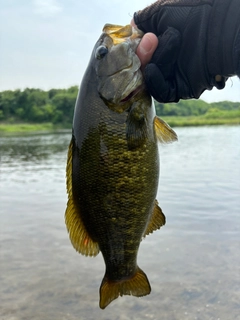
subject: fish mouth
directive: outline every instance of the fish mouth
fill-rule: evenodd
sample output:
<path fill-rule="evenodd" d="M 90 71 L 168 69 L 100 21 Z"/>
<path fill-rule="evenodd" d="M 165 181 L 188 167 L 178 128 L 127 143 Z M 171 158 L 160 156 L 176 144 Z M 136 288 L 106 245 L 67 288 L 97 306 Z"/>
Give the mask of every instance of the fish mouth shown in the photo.
<path fill-rule="evenodd" d="M 144 89 L 144 85 L 142 84 L 141 84 L 138 86 L 132 91 L 124 98 L 120 100 L 120 103 L 124 103 L 127 102 L 137 95 L 138 93 Z"/>
<path fill-rule="evenodd" d="M 118 113 L 121 113 L 127 110 L 134 101 L 134 99 L 138 100 L 138 97 L 135 96 L 141 96 L 142 92 L 146 90 L 145 85 L 142 83 L 141 83 L 126 96 L 120 100 L 113 102 L 115 101 L 110 101 L 101 96 L 102 99 L 109 108 L 114 111 Z"/>

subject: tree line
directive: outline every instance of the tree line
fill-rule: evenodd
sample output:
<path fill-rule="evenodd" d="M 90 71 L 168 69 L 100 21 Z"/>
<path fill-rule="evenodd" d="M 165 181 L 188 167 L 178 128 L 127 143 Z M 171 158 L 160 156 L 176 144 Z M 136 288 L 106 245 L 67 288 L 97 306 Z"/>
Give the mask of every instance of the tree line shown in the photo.
<path fill-rule="evenodd" d="M 22 122 L 38 123 L 49 122 L 56 124 L 68 124 L 72 122 L 73 113 L 78 91 L 78 86 L 74 86 L 67 89 L 52 89 L 48 91 L 44 91 L 40 89 L 26 88 L 24 91 L 18 90 L 13 91 L 9 90 L 0 92 L 0 122 L 7 122 L 11 123 Z"/>
<path fill-rule="evenodd" d="M 202 100 L 190 99 L 192 100 L 181 100 L 177 103 L 169 103 L 163 104 L 155 101 L 156 113 L 162 116 L 175 116 L 179 117 L 194 116 L 210 116 L 213 114 L 220 115 L 221 113 L 226 115 L 228 111 L 232 115 L 235 111 L 237 115 L 240 110 L 240 102 L 236 102 L 224 101 L 220 102 L 208 103 Z"/>
<path fill-rule="evenodd" d="M 0 92 L 0 121 L 7 123 L 18 123 L 22 122 L 33 123 L 40 123 L 49 122 L 55 124 L 61 124 L 65 125 L 72 123 L 73 113 L 78 91 L 78 86 L 73 86 L 67 89 L 51 89 L 48 91 L 44 91 L 40 89 L 27 88 L 24 90 L 9 90 Z M 181 100 L 177 103 L 166 103 L 166 104 L 155 102 L 157 116 L 173 116 L 177 117 L 209 115 L 210 116 L 214 114 L 222 114 L 226 115 L 226 111 L 237 112 L 239 115 L 240 107 L 240 103 L 227 101 L 209 104 L 201 100 Z"/>

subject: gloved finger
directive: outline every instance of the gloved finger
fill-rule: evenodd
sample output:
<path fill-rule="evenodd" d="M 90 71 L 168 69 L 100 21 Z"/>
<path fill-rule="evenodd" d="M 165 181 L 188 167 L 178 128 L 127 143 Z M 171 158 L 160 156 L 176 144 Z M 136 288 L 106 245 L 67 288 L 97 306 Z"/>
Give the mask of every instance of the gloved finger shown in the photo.
<path fill-rule="evenodd" d="M 159 65 L 173 63 L 176 61 L 178 56 L 181 44 L 181 36 L 180 32 L 176 29 L 172 27 L 168 27 L 168 28 L 162 35 L 158 37 L 158 45 L 157 49 L 156 49 L 151 61 L 156 64 Z"/>
<path fill-rule="evenodd" d="M 181 45 L 181 35 L 180 33 L 177 29 L 170 27 L 164 32 L 164 34 L 158 37 L 158 46 L 154 53 L 150 62 L 156 64 L 160 69 L 165 78 L 168 78 L 173 76 L 174 66 L 177 60 L 179 53 Z"/>
<path fill-rule="evenodd" d="M 152 63 L 151 63 L 146 66 L 146 67 L 144 71 L 145 81 L 148 91 L 158 102 L 166 103 L 167 102 L 178 102 L 179 100 L 178 96 L 177 95 L 177 87 L 175 82 L 174 79 L 170 80 L 165 79 L 165 78 L 158 66 Z"/>
<path fill-rule="evenodd" d="M 159 33 L 158 27 L 160 19 L 162 12 L 162 2 L 164 2 L 164 0 L 160 0 L 155 2 L 151 5 L 142 10 L 138 10 L 140 11 L 134 13 L 134 21 L 138 28 L 144 32 L 152 32 L 158 35 Z"/>

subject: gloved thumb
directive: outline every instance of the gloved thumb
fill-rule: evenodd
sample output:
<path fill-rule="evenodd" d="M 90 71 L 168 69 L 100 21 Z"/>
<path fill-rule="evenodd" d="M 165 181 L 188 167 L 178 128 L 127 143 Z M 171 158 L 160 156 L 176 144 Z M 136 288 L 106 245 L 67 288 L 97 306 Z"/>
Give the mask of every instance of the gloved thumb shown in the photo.
<path fill-rule="evenodd" d="M 147 63 L 149 63 L 152 57 L 152 56 L 158 45 L 158 39 L 156 35 L 152 33 L 145 33 L 138 47 L 136 52 L 141 62 L 141 64 L 143 68 L 145 67 Z"/>

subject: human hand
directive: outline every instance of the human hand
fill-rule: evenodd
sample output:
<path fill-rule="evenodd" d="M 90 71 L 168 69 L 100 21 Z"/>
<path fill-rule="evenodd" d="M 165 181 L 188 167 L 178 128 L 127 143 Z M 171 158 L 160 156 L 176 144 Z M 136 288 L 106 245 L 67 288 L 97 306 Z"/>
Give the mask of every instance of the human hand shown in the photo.
<path fill-rule="evenodd" d="M 210 90 L 215 86 L 220 89 L 225 86 L 226 76 L 216 73 L 209 73 L 209 67 L 208 26 L 214 0 L 159 0 L 143 10 L 134 14 L 134 22 L 139 29 L 146 33 L 139 45 L 137 52 L 144 68 L 143 72 L 145 77 L 145 82 L 149 92 L 154 98 L 160 102 L 176 102 L 180 99 L 198 98 L 206 89 Z M 153 35 L 154 33 L 158 39 L 157 49 L 153 52 L 157 42 Z M 216 55 L 219 55 L 218 50 L 215 51 Z M 210 52 L 210 56 L 214 56 L 213 52 Z M 143 50 L 148 47 L 149 50 Z"/>

